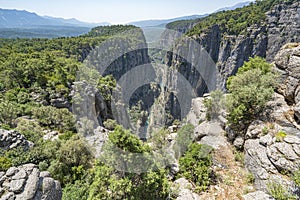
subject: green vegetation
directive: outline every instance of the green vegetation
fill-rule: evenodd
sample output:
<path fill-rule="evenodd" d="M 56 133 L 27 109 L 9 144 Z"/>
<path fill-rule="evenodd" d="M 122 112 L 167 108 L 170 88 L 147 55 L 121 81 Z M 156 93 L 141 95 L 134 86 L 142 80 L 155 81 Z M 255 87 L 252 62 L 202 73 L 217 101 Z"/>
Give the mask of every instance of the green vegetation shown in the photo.
<path fill-rule="evenodd" d="M 228 113 L 228 121 L 232 127 L 238 129 L 242 123 L 247 126 L 255 119 L 259 116 L 265 107 L 267 101 L 272 97 L 276 83 L 277 76 L 271 70 L 271 66 L 264 59 L 257 57 L 253 58 L 250 58 L 250 61 L 245 63 L 238 71 L 236 75 L 229 78 L 227 82 L 227 88 L 230 93 L 227 99 Z"/>
<path fill-rule="evenodd" d="M 9 158 L 5 157 L 0 157 L 0 171 L 5 171 L 11 167 L 12 165 L 11 160 Z"/>
<path fill-rule="evenodd" d="M 268 184 L 268 191 L 269 193 L 274 199 L 279 200 L 296 200 L 297 198 L 297 196 L 290 194 L 281 184 L 273 182 L 272 182 Z"/>
<path fill-rule="evenodd" d="M 279 131 L 275 134 L 276 141 L 278 142 L 282 142 L 285 137 L 286 137 L 287 133 L 285 131 L 281 130 Z"/>
<path fill-rule="evenodd" d="M 190 144 L 188 149 L 185 155 L 179 159 L 180 169 L 178 177 L 183 176 L 194 183 L 196 187 L 196 191 L 202 191 L 206 190 L 211 183 L 211 179 L 212 171 L 211 169 L 212 161 L 211 151 L 212 153 L 212 147 L 195 143 L 191 143 L 193 144 Z"/>
<path fill-rule="evenodd" d="M 255 177 L 252 173 L 248 172 L 246 179 L 247 183 L 249 184 L 253 184 L 255 181 Z"/>
<path fill-rule="evenodd" d="M 243 167 L 244 165 L 245 157 L 244 152 L 237 150 L 234 152 L 234 157 L 235 161 L 239 162 Z"/>
<path fill-rule="evenodd" d="M 257 0 L 256 2 L 244 7 L 233 10 L 227 11 L 223 11 L 216 13 L 210 15 L 195 22 L 199 22 L 196 26 L 187 33 L 190 36 L 207 32 L 213 25 L 218 25 L 220 28 L 222 33 L 225 33 L 231 35 L 247 34 L 247 27 L 254 25 L 261 25 L 265 23 L 266 16 L 265 13 L 271 9 L 275 5 L 286 2 L 288 3 L 297 2 L 297 0 Z M 178 22 L 166 26 L 174 29 L 174 27 L 179 26 L 185 25 L 191 23 L 191 21 L 181 21 L 180 23 Z"/>
<path fill-rule="evenodd" d="M 73 183 L 66 185 L 63 199 L 121 199 L 165 199 L 168 197 L 169 189 L 169 183 L 167 179 L 167 171 L 163 170 L 152 170 L 150 169 L 146 172 L 142 172 L 138 174 L 129 172 L 131 171 L 128 167 L 128 172 L 119 172 L 113 168 L 114 164 L 119 160 L 127 162 L 127 166 L 135 162 L 130 154 L 120 155 L 112 149 L 107 148 L 104 157 L 106 156 L 106 164 L 97 161 L 94 167 L 84 173 L 79 173 L 79 178 Z M 116 126 L 114 131 L 109 134 L 109 145 L 115 145 L 122 150 L 127 152 L 138 153 L 145 155 L 150 151 L 150 147 L 142 142 L 142 141 L 127 130 L 125 130 L 120 126 Z M 148 162 L 147 160 L 143 160 L 143 165 L 149 164 L 154 166 L 157 164 Z"/>
<path fill-rule="evenodd" d="M 92 29 L 86 36 L 91 37 L 105 36 L 109 36 L 109 37 L 113 36 L 117 34 L 121 34 L 127 31 L 133 30 L 135 29 L 139 29 L 135 26 L 131 25 L 113 25 L 111 26 L 99 26 Z"/>
<path fill-rule="evenodd" d="M 72 104 L 70 94 L 73 84 L 76 79 L 78 71 L 85 71 L 88 78 L 95 78 L 96 86 L 106 101 L 110 101 L 113 89 L 116 85 L 116 81 L 112 76 L 96 77 L 93 70 L 87 70 L 82 63 L 91 50 L 107 39 L 124 31 L 133 29 L 140 30 L 133 26 L 121 26 L 95 28 L 89 34 L 79 37 L 47 39 L 0 39 L 0 127 L 7 129 L 14 129 L 22 134 L 30 141 L 34 142 L 34 146 L 25 151 L 20 147 L 5 151 L 0 151 L 0 171 L 6 170 L 10 167 L 30 163 L 36 164 L 40 169 L 49 171 L 53 178 L 60 181 L 64 190 L 63 199 L 167 199 L 169 191 L 169 183 L 167 177 L 168 171 L 164 169 L 159 170 L 158 164 L 150 159 L 150 146 L 144 143 L 130 132 L 117 125 L 114 120 L 106 120 L 105 126 L 112 131 L 109 135 L 108 147 L 106 153 L 108 163 L 104 164 L 94 159 L 93 151 L 84 138 L 77 133 L 75 126 L 75 120 L 67 105 L 55 107 L 55 104 L 50 100 L 58 98 Z M 149 170 L 138 174 L 130 173 L 130 168 L 136 164 L 129 154 L 122 155 L 121 159 L 128 161 L 128 172 L 120 172 L 113 168 L 114 161 L 120 156 L 109 147 L 117 147 L 120 151 L 144 154 L 146 161 L 137 166 L 144 165 L 149 166 Z M 50 132 L 58 133 L 58 139 L 45 141 L 42 136 Z M 117 36 L 125 39 L 126 36 Z"/>
<path fill-rule="evenodd" d="M 292 177 L 296 185 L 296 186 L 300 187 L 300 171 L 298 168 L 298 170 L 294 172 Z"/>

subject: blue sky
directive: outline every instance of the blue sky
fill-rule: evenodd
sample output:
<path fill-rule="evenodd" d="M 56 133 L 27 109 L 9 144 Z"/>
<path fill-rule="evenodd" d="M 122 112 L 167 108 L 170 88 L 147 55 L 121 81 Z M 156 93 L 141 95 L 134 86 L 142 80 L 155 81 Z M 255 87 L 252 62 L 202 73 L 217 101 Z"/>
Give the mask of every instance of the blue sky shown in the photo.
<path fill-rule="evenodd" d="M 149 1 L 141 0 L 106 0 L 108 1 L 100 0 L 0 0 L 0 8 L 24 10 L 36 13 L 40 15 L 46 15 L 55 17 L 72 18 L 76 18 L 82 21 L 91 22 L 108 22 L 116 24 L 149 19 L 166 19 L 188 15 L 209 13 L 223 7 L 227 7 L 247 0 L 147 0 Z"/>

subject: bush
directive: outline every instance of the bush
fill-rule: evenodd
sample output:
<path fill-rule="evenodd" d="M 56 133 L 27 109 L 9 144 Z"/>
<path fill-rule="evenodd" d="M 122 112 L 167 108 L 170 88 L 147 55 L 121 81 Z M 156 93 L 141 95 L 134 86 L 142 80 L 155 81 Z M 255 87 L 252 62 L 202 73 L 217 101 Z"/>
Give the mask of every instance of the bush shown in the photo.
<path fill-rule="evenodd" d="M 106 129 L 113 131 L 116 126 L 118 125 L 116 121 L 111 119 L 107 119 L 109 120 L 106 120 L 103 124 Z"/>
<path fill-rule="evenodd" d="M 0 124 L 7 125 L 11 127 L 15 126 L 14 125 L 14 121 L 18 116 L 18 115 L 20 112 L 19 108 L 17 104 L 18 103 L 16 103 L 12 101 L 5 100 L 1 102 L 0 103 Z"/>
<path fill-rule="evenodd" d="M 90 168 L 93 160 L 93 156 L 92 152 L 90 148 L 83 138 L 78 137 L 80 136 L 75 135 L 69 140 L 62 144 L 57 153 L 56 159 L 52 161 L 48 170 L 50 171 L 54 178 L 58 179 L 63 184 L 71 183 L 78 179 L 78 176 L 83 176 L 83 170 Z"/>
<path fill-rule="evenodd" d="M 17 128 L 16 126 L 16 131 L 17 131 L 24 135 L 26 139 L 34 143 L 37 143 L 43 136 L 42 128 L 41 127 L 38 122 L 32 120 L 22 119 L 18 119 Z"/>
<path fill-rule="evenodd" d="M 282 142 L 286 136 L 287 135 L 285 131 L 279 130 L 281 131 L 278 131 L 275 135 L 276 141 L 278 142 Z"/>
<path fill-rule="evenodd" d="M 238 71 L 236 75 L 229 78 L 227 82 L 227 88 L 230 93 L 228 96 L 227 101 L 228 113 L 229 111 L 228 120 L 232 127 L 239 129 L 241 123 L 242 124 L 248 126 L 251 122 L 259 116 L 265 107 L 266 103 L 270 100 L 274 92 L 274 89 L 276 85 L 276 80 L 277 76 L 271 71 L 271 67 L 264 59 L 257 57 L 249 59 L 251 60 L 245 63 Z"/>
<path fill-rule="evenodd" d="M 0 157 L 0 171 L 5 171 L 9 169 L 12 165 L 11 159 L 10 159 L 7 157 Z"/>
<path fill-rule="evenodd" d="M 277 200 L 296 200 L 297 198 L 296 196 L 289 193 L 281 184 L 273 182 L 272 182 L 267 185 L 268 189 L 268 192 L 271 196 Z"/>
<path fill-rule="evenodd" d="M 75 121 L 74 117 L 71 112 L 69 112 L 66 108 L 60 109 L 50 106 L 44 106 L 42 107 L 34 108 L 32 112 L 33 112 L 33 117 L 39 121 L 39 122 L 42 126 L 46 126 L 52 129 L 56 129 L 63 132 L 64 131 L 74 131 L 75 129 Z"/>
<path fill-rule="evenodd" d="M 212 162 L 212 158 L 211 154 L 212 150 L 212 147 L 205 145 L 194 143 L 193 143 L 189 146 L 188 150 L 184 156 L 179 159 L 180 168 L 179 175 L 179 176 L 183 176 L 194 183 L 195 183 L 197 192 L 198 191 L 203 191 L 207 189 L 211 182 L 211 178 L 212 172 L 211 168 Z"/>

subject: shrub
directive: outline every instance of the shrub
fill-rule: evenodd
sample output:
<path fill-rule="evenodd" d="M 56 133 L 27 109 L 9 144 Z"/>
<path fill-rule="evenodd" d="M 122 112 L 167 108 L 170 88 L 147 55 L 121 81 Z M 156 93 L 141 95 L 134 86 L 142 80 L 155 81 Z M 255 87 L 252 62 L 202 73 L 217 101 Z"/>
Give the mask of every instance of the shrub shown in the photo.
<path fill-rule="evenodd" d="M 39 122 L 42 126 L 46 126 L 50 128 L 59 130 L 60 131 L 71 131 L 75 130 L 75 122 L 74 117 L 71 112 L 69 112 L 66 108 L 60 109 L 50 106 L 45 106 L 41 107 L 35 108 L 33 110 L 33 117 L 39 121 Z"/>
<path fill-rule="evenodd" d="M 277 142 L 282 142 L 286 136 L 287 135 L 286 132 L 285 132 L 281 130 L 277 132 L 275 136 Z"/>
<path fill-rule="evenodd" d="M 118 125 L 116 121 L 111 119 L 107 119 L 109 120 L 106 120 L 103 124 L 106 129 L 113 131 L 116 126 Z"/>
<path fill-rule="evenodd" d="M 259 116 L 265 107 L 266 103 L 270 100 L 274 92 L 274 88 L 276 85 L 276 80 L 277 76 L 271 71 L 271 67 L 264 59 L 257 57 L 249 59 L 251 60 L 245 63 L 238 71 L 236 75 L 229 78 L 227 82 L 227 88 L 230 93 L 227 98 L 228 116 L 228 121 L 232 127 L 239 129 L 241 124 L 248 126 L 251 122 Z"/>
<path fill-rule="evenodd" d="M 255 180 L 255 176 L 251 173 L 249 172 L 247 175 L 246 180 L 248 184 L 253 184 Z"/>
<path fill-rule="evenodd" d="M 0 102 L 0 124 L 7 125 L 11 126 L 10 127 L 14 126 L 14 121 L 17 117 L 20 112 L 19 108 L 17 104 L 18 103 L 16 103 L 12 101 L 5 100 Z"/>
<path fill-rule="evenodd" d="M 211 182 L 211 178 L 212 170 L 211 171 L 212 159 L 211 153 L 212 151 L 212 147 L 205 145 L 194 143 L 193 143 L 189 146 L 188 150 L 184 156 L 179 159 L 180 168 L 179 175 L 179 176 L 183 176 L 194 183 L 195 183 L 197 192 L 198 191 L 202 191 L 207 189 Z"/>
<path fill-rule="evenodd" d="M 292 199 L 296 200 L 297 198 L 297 197 L 289 193 L 281 184 L 273 182 L 271 182 L 267 185 L 268 189 L 268 192 L 271 196 L 277 200 L 294 200 Z"/>
<path fill-rule="evenodd" d="M 22 119 L 18 119 L 17 128 L 16 126 L 16 131 L 17 131 L 24 135 L 26 139 L 34 143 L 37 143 L 42 137 L 43 136 L 42 129 L 38 122 L 32 120 Z"/>
<path fill-rule="evenodd" d="M 12 165 L 11 159 L 10 159 L 7 157 L 0 157 L 0 171 L 5 171 L 11 167 Z"/>

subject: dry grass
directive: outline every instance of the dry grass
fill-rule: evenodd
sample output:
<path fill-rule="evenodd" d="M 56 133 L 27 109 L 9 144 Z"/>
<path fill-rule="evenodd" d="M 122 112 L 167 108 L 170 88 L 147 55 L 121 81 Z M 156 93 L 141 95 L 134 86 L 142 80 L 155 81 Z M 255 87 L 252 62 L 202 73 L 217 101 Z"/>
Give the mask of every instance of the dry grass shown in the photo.
<path fill-rule="evenodd" d="M 285 45 L 281 48 L 284 49 L 290 49 L 295 48 L 299 46 L 300 46 L 300 43 L 289 43 Z"/>
<path fill-rule="evenodd" d="M 213 170 L 217 173 L 217 181 L 216 185 L 212 185 L 207 192 L 201 194 L 201 199 L 210 200 L 228 200 L 226 199 L 234 200 L 238 200 L 242 199 L 242 195 L 247 193 L 253 191 L 253 186 L 247 182 L 247 178 L 250 174 L 243 168 L 243 164 L 235 160 L 235 157 L 233 147 L 229 146 L 220 147 L 222 148 L 215 150 L 214 156 L 214 160 L 215 158 L 218 163 L 226 167 L 217 167 Z"/>

